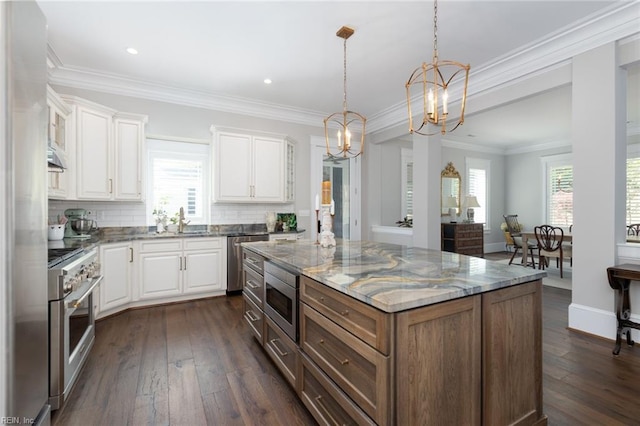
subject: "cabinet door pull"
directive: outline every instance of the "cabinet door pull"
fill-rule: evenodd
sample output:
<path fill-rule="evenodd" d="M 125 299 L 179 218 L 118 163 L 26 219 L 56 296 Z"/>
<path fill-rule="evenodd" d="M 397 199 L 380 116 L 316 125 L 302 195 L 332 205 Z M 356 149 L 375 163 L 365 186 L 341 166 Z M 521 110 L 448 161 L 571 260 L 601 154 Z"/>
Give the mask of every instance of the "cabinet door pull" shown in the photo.
<path fill-rule="evenodd" d="M 129 262 L 132 263 L 133 261 L 133 248 L 131 247 L 129 248 L 130 254 L 130 258 Z"/>
<path fill-rule="evenodd" d="M 109 179 L 109 193 L 112 194 L 113 192 L 113 179 Z"/>
<path fill-rule="evenodd" d="M 331 351 L 327 350 L 327 354 L 328 353 L 337 361 L 342 365 L 346 365 L 350 363 L 349 362 L 348 358 L 346 358 L 343 360 L 337 358 Z M 319 342 L 319 344 L 324 345 L 325 343 L 324 339 L 320 339 Z"/>
<path fill-rule="evenodd" d="M 331 422 L 329 423 L 335 425 L 340 425 L 341 423 L 336 420 L 331 414 L 322 401 L 323 399 L 321 395 L 318 395 L 318 396 L 314 398 L 319 408 L 321 408 L 324 413 L 328 418 Z"/>
<path fill-rule="evenodd" d="M 182 269 L 187 270 L 187 259 L 185 255 L 184 260 L 184 268 Z"/>
<path fill-rule="evenodd" d="M 180 271 L 184 270 L 182 268 L 182 256 L 180 256 L 179 259 L 179 269 Z"/>
<path fill-rule="evenodd" d="M 277 346 L 276 341 L 280 339 L 271 339 L 270 342 L 274 348 L 277 353 L 282 357 L 287 356 L 288 354 L 288 352 L 283 351 Z"/>
<path fill-rule="evenodd" d="M 250 289 L 255 289 L 259 288 L 259 285 L 255 284 L 254 281 L 251 280 L 247 280 L 246 283 L 247 287 L 252 288 Z"/>
<path fill-rule="evenodd" d="M 259 320 L 259 318 L 255 316 L 254 312 L 250 310 L 245 312 L 245 316 L 252 322 L 255 322 Z"/>

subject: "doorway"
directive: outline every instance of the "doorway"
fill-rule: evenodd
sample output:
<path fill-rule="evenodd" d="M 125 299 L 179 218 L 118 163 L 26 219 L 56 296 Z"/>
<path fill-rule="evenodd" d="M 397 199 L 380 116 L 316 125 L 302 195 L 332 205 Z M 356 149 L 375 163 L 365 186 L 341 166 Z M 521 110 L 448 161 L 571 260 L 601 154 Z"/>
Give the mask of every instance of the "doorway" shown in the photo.
<path fill-rule="evenodd" d="M 311 136 L 310 163 L 310 206 L 314 205 L 315 197 L 321 190 L 323 180 L 328 180 L 332 182 L 332 196 L 335 203 L 335 212 L 333 230 L 336 238 L 355 240 L 361 240 L 360 219 L 360 211 L 361 197 L 360 193 L 361 177 L 361 158 L 329 158 L 327 155 L 325 137 Z M 314 214 L 310 219 L 311 238 L 316 239 L 319 227 Z"/>
<path fill-rule="evenodd" d="M 349 159 L 337 159 L 325 157 L 323 161 L 323 176 L 322 181 L 330 181 L 332 190 L 332 198 L 335 203 L 335 213 L 333 223 L 333 232 L 336 238 L 350 239 L 350 163 Z"/>

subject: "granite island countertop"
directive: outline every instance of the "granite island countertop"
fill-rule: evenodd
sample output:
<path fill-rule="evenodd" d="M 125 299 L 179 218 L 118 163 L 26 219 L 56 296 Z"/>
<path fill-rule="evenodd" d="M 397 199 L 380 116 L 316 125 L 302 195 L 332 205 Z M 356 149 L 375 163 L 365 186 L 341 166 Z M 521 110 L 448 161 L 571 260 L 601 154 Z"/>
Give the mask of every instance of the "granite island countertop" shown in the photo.
<path fill-rule="evenodd" d="M 274 241 L 243 243 L 243 247 L 263 256 L 275 264 L 298 274 L 304 275 L 363 302 L 389 313 L 402 311 L 511 286 L 540 279 L 546 276 L 546 272 L 448 252 L 369 241 L 357 241 L 337 240 L 337 247 L 322 248 L 313 241 L 298 241 Z"/>

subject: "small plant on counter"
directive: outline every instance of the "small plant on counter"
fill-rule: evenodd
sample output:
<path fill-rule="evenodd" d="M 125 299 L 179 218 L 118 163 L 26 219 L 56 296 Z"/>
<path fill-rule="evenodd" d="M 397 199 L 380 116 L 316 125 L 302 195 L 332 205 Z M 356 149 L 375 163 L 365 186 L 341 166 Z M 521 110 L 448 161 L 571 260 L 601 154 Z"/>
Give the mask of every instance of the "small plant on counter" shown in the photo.
<path fill-rule="evenodd" d="M 156 224 L 161 223 L 166 226 L 167 218 L 167 213 L 162 206 L 158 208 L 154 208 L 152 214 L 155 220 Z"/>
<path fill-rule="evenodd" d="M 180 219 L 179 212 L 176 212 L 173 216 L 169 218 L 171 224 L 177 225 Z"/>

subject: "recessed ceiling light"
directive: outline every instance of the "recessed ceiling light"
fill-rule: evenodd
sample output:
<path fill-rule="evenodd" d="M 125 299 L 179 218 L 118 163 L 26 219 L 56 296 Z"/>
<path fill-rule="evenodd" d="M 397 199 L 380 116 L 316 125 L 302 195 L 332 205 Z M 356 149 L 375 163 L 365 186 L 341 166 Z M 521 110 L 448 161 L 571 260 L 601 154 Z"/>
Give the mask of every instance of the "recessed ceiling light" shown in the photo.
<path fill-rule="evenodd" d="M 133 48 L 134 47 L 130 47 L 126 49 L 127 52 L 132 55 L 137 55 L 138 53 L 137 49 Z"/>
<path fill-rule="evenodd" d="M 272 80 L 268 78 L 265 78 L 264 81 L 264 83 L 268 85 L 272 83 Z"/>

